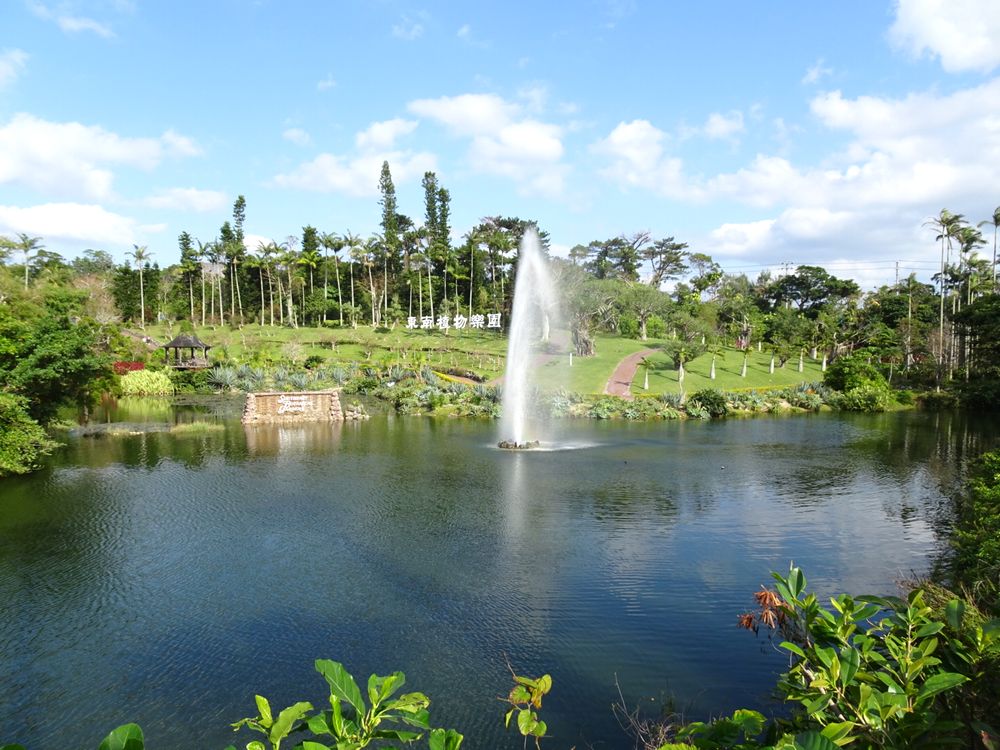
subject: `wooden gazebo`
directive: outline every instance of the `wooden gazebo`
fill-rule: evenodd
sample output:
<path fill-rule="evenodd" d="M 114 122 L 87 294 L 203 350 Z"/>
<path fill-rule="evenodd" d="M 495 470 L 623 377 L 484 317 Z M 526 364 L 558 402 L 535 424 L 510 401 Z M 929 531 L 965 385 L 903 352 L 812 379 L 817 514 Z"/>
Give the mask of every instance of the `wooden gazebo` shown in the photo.
<path fill-rule="evenodd" d="M 206 368 L 210 366 L 207 353 L 211 347 L 200 340 L 193 334 L 180 334 L 171 341 L 163 346 L 166 365 L 178 369 L 191 369 Z M 184 356 L 184 351 L 190 351 L 190 356 Z M 173 361 L 171 361 L 171 350 L 173 350 Z M 195 353 L 200 350 L 200 355 Z"/>

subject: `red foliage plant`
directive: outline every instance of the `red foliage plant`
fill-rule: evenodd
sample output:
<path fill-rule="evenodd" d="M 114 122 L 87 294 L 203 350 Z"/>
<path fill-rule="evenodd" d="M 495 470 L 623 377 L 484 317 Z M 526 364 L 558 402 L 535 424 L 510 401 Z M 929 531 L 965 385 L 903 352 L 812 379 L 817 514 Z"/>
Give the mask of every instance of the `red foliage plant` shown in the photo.
<path fill-rule="evenodd" d="M 129 372 L 141 370 L 145 369 L 145 363 L 138 361 L 117 361 L 113 363 L 113 370 L 117 375 L 121 376 Z"/>

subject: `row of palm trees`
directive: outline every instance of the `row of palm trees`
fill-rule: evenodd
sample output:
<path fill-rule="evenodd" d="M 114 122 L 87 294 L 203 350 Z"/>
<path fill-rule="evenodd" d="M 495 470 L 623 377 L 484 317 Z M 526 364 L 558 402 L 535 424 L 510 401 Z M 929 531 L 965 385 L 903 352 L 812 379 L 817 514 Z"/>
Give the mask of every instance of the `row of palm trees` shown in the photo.
<path fill-rule="evenodd" d="M 178 273 L 187 281 L 189 309 L 192 322 L 196 322 L 195 286 L 201 286 L 200 323 L 244 321 L 249 317 L 243 306 L 242 284 L 255 282 L 260 307 L 254 316 L 260 325 L 301 325 L 326 323 L 331 312 L 332 292 L 336 293 L 335 313 L 339 324 L 356 326 L 366 306 L 372 326 L 387 324 L 392 313 L 424 316 L 447 311 L 452 314 L 466 307 L 471 316 L 476 302 L 477 283 L 485 292 L 485 303 L 495 310 L 505 304 L 513 260 L 510 254 L 517 243 L 511 232 L 494 228 L 467 234 L 462 248 L 431 242 L 422 229 L 407 230 L 393 249 L 380 234 L 365 238 L 348 230 L 342 234 L 319 232 L 306 227 L 302 239 L 294 236 L 260 243 L 253 250 L 218 240 L 206 243 L 197 240 L 186 249 L 184 239 Z M 147 248 L 138 248 L 129 254 L 139 271 L 149 259 Z M 322 286 L 317 284 L 317 272 L 322 270 Z M 227 301 L 223 284 L 229 286 Z"/>
<path fill-rule="evenodd" d="M 998 291 L 997 278 L 997 246 L 1000 229 L 1000 207 L 997 207 L 990 218 L 971 225 L 963 215 L 944 209 L 924 223 L 936 232 L 935 241 L 940 243 L 940 271 L 932 278 L 939 283 L 939 311 L 937 353 L 939 376 L 947 368 L 950 378 L 957 362 L 967 358 L 967 343 L 959 340 L 949 319 L 947 335 L 945 315 L 946 300 L 950 300 L 952 316 L 984 294 Z M 993 227 L 992 260 L 978 256 L 979 250 L 989 244 L 983 236 L 981 229 L 988 226 Z"/>

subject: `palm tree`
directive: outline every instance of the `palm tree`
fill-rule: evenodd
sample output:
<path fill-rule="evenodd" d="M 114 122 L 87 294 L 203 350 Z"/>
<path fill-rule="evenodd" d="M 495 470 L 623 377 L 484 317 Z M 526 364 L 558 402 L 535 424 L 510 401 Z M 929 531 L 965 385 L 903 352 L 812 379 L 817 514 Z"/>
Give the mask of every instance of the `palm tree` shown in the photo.
<path fill-rule="evenodd" d="M 18 240 L 13 247 L 24 255 L 24 285 L 25 291 L 28 287 L 30 261 L 34 258 L 37 258 L 39 252 L 45 248 L 40 237 L 31 237 L 25 233 L 19 233 Z"/>
<path fill-rule="evenodd" d="M 345 242 L 335 234 L 331 233 L 324 233 L 321 237 L 321 242 L 324 247 L 324 251 L 332 250 L 335 263 L 335 271 L 338 295 L 339 324 L 343 327 L 343 305 L 341 285 L 339 270 L 339 253 Z M 324 298 L 327 298 L 326 283 L 326 270 L 327 266 L 325 262 L 324 267 Z M 326 318 L 326 312 L 324 308 L 324 321 Z"/>
<path fill-rule="evenodd" d="M 982 227 L 988 224 L 993 226 L 994 230 L 993 254 L 992 267 L 992 288 L 996 291 L 997 281 L 997 233 L 1000 228 L 1000 206 L 994 210 L 992 218 L 978 223 L 977 227 Z"/>
<path fill-rule="evenodd" d="M 308 268 L 309 278 L 309 292 L 311 297 L 314 291 L 314 269 L 318 267 L 320 259 L 319 251 L 313 250 L 308 250 L 304 249 L 299 253 L 295 263 L 297 265 Z M 305 314 L 305 305 L 303 300 L 303 317 Z"/>
<path fill-rule="evenodd" d="M 144 287 L 143 270 L 151 255 L 146 246 L 133 245 L 134 250 L 126 253 L 127 256 L 133 259 L 139 272 L 140 290 L 140 328 L 144 330 L 145 313 L 144 302 Z"/>
<path fill-rule="evenodd" d="M 937 387 L 939 391 L 944 355 L 944 329 L 945 267 L 946 263 L 945 248 L 947 243 L 949 260 L 953 239 L 957 237 L 964 222 L 964 217 L 960 214 L 953 214 L 946 209 L 942 209 L 938 215 L 924 222 L 924 226 L 931 226 L 937 233 L 935 239 L 941 242 L 940 287 L 938 379 Z"/>
<path fill-rule="evenodd" d="M 355 287 L 353 273 L 354 263 L 360 258 L 363 251 L 363 242 L 360 236 L 352 233 L 348 230 L 342 237 L 346 249 L 347 249 L 350 260 L 349 270 L 350 274 L 351 298 L 351 320 L 352 326 L 356 327 L 355 312 Z"/>

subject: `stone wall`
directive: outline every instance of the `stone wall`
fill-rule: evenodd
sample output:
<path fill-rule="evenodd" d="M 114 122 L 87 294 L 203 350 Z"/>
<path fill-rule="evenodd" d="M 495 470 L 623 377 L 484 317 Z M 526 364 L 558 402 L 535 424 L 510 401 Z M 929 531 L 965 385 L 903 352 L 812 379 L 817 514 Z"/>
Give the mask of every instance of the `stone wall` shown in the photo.
<path fill-rule="evenodd" d="M 325 391 L 299 392 L 267 392 L 247 394 L 242 420 L 244 424 L 296 423 L 330 421 L 343 421 L 345 416 L 341 406 L 339 388 Z"/>

